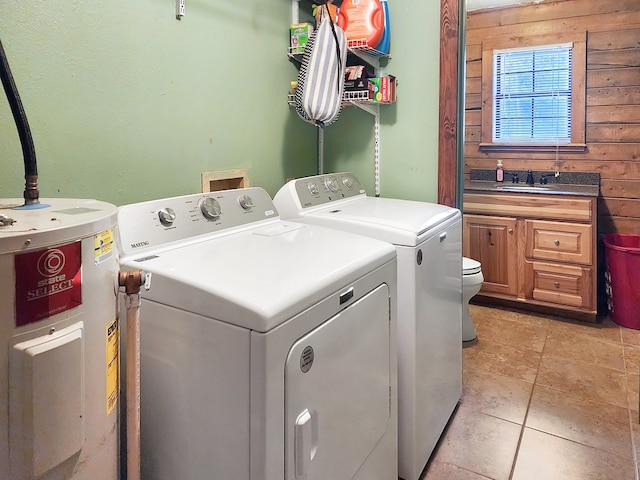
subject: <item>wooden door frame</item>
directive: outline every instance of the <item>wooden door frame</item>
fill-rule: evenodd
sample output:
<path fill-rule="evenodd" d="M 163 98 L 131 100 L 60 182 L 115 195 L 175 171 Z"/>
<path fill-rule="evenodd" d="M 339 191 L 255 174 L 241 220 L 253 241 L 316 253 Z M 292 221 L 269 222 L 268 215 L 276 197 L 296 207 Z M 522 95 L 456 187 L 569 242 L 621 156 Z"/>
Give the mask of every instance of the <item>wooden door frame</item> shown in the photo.
<path fill-rule="evenodd" d="M 440 23 L 440 71 L 439 94 L 439 129 L 438 152 L 438 203 L 450 206 L 456 206 L 458 169 L 458 160 L 457 156 L 458 146 L 458 78 L 459 36 L 460 20 L 459 22 L 460 1 L 466 0 L 441 0 Z"/>

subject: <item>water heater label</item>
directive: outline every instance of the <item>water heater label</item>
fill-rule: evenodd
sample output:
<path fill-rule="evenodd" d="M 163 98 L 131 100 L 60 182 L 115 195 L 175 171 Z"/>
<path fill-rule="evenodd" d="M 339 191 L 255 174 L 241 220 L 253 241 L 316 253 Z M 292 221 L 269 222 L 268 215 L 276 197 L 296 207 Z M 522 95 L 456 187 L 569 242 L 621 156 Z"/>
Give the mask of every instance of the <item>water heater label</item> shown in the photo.
<path fill-rule="evenodd" d="M 82 304 L 82 260 L 81 241 L 62 246 L 16 255 L 15 260 L 15 304 L 16 308 L 15 317 L 17 327 L 41 320 L 73 308 Z"/>
<path fill-rule="evenodd" d="M 114 251 L 114 237 L 113 230 L 109 229 L 94 236 L 94 263 L 97 265 L 106 261 L 113 257 Z"/>
<path fill-rule="evenodd" d="M 119 391 L 118 387 L 119 363 L 119 332 L 118 319 L 116 318 L 106 326 L 106 332 L 106 411 L 107 415 L 111 414 L 117 404 Z"/>

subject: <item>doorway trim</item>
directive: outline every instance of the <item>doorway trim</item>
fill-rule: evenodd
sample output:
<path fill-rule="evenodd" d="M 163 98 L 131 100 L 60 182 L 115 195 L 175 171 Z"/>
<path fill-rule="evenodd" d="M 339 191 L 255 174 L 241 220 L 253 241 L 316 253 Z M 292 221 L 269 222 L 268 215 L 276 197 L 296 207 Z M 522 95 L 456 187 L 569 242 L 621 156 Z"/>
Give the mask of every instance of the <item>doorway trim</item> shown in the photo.
<path fill-rule="evenodd" d="M 464 122 L 464 117 L 458 113 L 459 105 L 459 56 L 464 56 L 464 49 L 459 49 L 460 25 L 460 2 L 466 0 L 441 0 L 440 31 L 440 71 L 439 94 L 439 127 L 438 150 L 438 203 L 454 207 L 458 204 L 457 193 L 458 177 L 463 169 L 463 165 L 458 165 L 458 149 L 464 139 L 458 139 L 459 133 L 459 122 Z"/>

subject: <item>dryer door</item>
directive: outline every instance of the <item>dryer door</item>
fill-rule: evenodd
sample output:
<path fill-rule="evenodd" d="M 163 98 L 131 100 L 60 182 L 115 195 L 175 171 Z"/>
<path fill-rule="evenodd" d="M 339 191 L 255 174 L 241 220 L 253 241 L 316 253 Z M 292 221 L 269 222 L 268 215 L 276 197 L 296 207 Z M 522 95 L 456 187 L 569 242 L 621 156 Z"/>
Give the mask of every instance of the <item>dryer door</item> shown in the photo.
<path fill-rule="evenodd" d="M 389 290 L 386 285 L 381 285 L 312 331 L 295 343 L 288 354 L 285 371 L 286 453 L 286 479 L 323 480 L 351 480 L 386 432 L 390 416 L 390 315 Z"/>

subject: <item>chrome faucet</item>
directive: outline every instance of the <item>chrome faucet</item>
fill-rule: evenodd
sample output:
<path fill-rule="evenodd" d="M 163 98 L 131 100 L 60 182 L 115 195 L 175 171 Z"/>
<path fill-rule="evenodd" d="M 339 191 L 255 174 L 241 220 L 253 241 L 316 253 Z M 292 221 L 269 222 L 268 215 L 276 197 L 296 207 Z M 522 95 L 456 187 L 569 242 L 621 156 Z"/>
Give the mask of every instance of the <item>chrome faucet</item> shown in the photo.
<path fill-rule="evenodd" d="M 527 172 L 526 184 L 529 185 L 534 185 L 535 182 L 534 181 L 532 169 L 531 171 L 530 168 Z"/>

